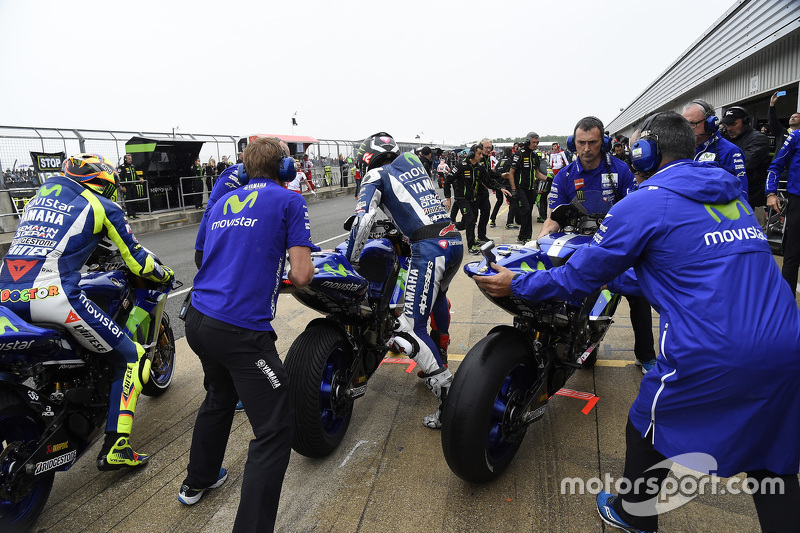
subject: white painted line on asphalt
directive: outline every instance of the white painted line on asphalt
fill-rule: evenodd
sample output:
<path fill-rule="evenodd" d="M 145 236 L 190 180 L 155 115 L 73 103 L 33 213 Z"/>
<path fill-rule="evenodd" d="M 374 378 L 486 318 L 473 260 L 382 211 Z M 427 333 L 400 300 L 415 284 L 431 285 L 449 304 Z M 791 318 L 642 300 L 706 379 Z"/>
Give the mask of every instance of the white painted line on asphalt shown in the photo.
<path fill-rule="evenodd" d="M 184 294 L 190 291 L 194 287 L 189 287 L 175 292 L 171 292 L 167 297 L 170 298 Z"/>
<path fill-rule="evenodd" d="M 316 245 L 324 244 L 331 241 L 342 238 L 343 237 L 349 235 L 349 233 L 344 233 L 340 235 L 338 235 L 336 236 L 321 242 L 315 243 Z"/>
<path fill-rule="evenodd" d="M 370 442 L 366 440 L 360 440 L 354 447 L 346 457 L 341 464 L 339 468 L 342 468 L 349 460 L 358 447 L 359 447 L 363 444 L 366 444 Z"/>

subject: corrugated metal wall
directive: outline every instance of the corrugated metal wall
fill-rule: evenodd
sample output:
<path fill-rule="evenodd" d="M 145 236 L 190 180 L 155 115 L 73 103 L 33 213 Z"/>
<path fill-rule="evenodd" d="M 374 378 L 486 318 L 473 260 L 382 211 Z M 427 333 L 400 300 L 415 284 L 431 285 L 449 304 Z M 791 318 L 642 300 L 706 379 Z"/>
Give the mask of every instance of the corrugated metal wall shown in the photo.
<path fill-rule="evenodd" d="M 742 0 L 733 6 L 618 116 L 606 126 L 612 133 L 621 132 L 628 134 L 635 123 L 653 112 L 671 110 L 681 112 L 684 105 L 696 97 L 706 100 L 718 109 L 732 105 L 744 103 L 748 100 L 772 92 L 776 88 L 800 81 L 800 0 Z"/>

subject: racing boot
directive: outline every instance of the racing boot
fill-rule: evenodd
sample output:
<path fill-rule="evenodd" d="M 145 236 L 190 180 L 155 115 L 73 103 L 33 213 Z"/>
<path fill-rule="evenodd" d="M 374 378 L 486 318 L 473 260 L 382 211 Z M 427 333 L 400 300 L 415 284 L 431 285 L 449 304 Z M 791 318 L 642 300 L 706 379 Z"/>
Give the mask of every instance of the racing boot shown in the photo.
<path fill-rule="evenodd" d="M 144 357 L 145 352 L 142 346 L 136 342 L 138 360 L 134 363 L 128 363 L 123 378 L 119 409 L 115 430 L 107 430 L 105 440 L 97 459 L 97 466 L 100 471 L 115 470 L 125 467 L 135 467 L 145 465 L 149 459 L 147 455 L 136 453 L 130 445 L 129 438 L 138 397 L 149 378 L 151 361 Z"/>
<path fill-rule="evenodd" d="M 423 418 L 423 425 L 432 429 L 437 429 L 441 428 L 441 414 L 451 385 L 454 377 L 447 367 L 443 367 L 428 376 L 425 381 L 426 386 L 432 391 L 438 400 L 438 405 L 435 412 Z"/>
<path fill-rule="evenodd" d="M 440 358 L 443 366 L 448 368 L 447 356 L 447 352 L 450 342 L 449 334 L 442 334 L 437 330 L 432 330 L 430 335 L 434 343 L 438 349 Z M 417 374 L 419 378 L 425 378 L 429 376 L 423 370 L 418 370 Z"/>

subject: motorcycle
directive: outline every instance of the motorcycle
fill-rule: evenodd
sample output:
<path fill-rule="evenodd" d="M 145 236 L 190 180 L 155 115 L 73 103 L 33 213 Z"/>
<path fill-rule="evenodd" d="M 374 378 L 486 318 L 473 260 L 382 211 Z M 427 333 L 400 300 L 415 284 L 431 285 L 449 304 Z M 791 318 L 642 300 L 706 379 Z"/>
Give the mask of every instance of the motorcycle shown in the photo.
<path fill-rule="evenodd" d="M 68 470 L 104 432 L 113 372 L 106 360 L 78 344 L 66 330 L 53 324 L 33 324 L 26 322 L 6 307 L 0 306 L 0 527 L 2 531 L 26 530 L 38 517 L 45 505 L 53 485 L 55 472 Z M 167 293 L 183 284 L 176 281 L 161 285 L 133 275 L 125 265 L 119 251 L 106 241 L 101 243 L 87 261 L 88 271 L 82 275 L 80 286 L 90 301 L 110 315 L 129 337 L 143 345 L 151 367 L 149 380 L 141 394 L 157 397 L 165 393 L 173 379 L 175 367 L 175 342 L 168 315 L 164 311 Z"/>
<path fill-rule="evenodd" d="M 585 298 L 568 301 L 554 299 L 538 302 L 528 301 L 514 296 L 492 297 L 484 293 L 493 302 L 514 316 L 513 326 L 504 325 L 496 326 L 468 352 L 455 374 L 442 415 L 442 446 L 447 463 L 453 472 L 466 481 L 480 483 L 492 481 L 501 475 L 514 458 L 529 426 L 544 416 L 549 401 L 576 370 L 592 366 L 597 358 L 597 348 L 611 324 L 620 296 L 605 289 L 600 289 Z M 578 248 L 590 242 L 603 220 L 611 202 L 594 202 L 596 208 L 591 211 L 578 199 L 571 204 L 560 206 L 550 216 L 560 224 L 562 231 L 538 239 L 538 246 L 502 245 L 495 247 L 491 241 L 480 248 L 485 259 L 463 266 L 467 275 L 493 275 L 490 264 L 494 262 L 516 273 L 550 269 L 564 264 Z"/>
<path fill-rule="evenodd" d="M 409 244 L 391 220 L 376 221 L 355 267 L 346 259 L 346 243 L 342 243 L 332 251 L 311 252 L 315 269 L 312 281 L 304 288 L 295 287 L 284 274 L 282 292 L 289 293 L 305 305 L 325 315 L 312 320 L 292 344 L 285 358 L 284 365 L 289 375 L 294 431 L 292 446 L 296 452 L 309 457 L 323 457 L 333 452 L 343 439 L 351 420 L 354 400 L 365 395 L 368 381 L 382 361 L 388 350 L 387 344 L 393 336 L 396 320 L 402 314 L 406 270 L 411 253 Z M 350 229 L 352 218 L 345 225 L 346 230 Z"/>

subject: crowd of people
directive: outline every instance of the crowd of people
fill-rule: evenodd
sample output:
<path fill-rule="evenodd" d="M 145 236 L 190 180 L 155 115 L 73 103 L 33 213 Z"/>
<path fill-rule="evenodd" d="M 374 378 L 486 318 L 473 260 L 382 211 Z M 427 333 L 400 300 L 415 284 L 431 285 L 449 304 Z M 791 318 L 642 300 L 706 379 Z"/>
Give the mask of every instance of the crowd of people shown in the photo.
<path fill-rule="evenodd" d="M 186 477 L 179 490 L 179 501 L 191 506 L 228 479 L 222 461 L 237 403 L 241 400 L 254 428 L 233 531 L 272 531 L 275 523 L 283 478 L 289 461 L 292 431 L 286 372 L 275 348 L 276 333 L 270 323 L 276 314 L 281 271 L 299 288 L 313 278 L 311 223 L 301 186 L 313 187 L 310 170 L 316 164 L 339 165 L 341 186 L 348 187 L 348 176 L 356 178 L 358 200 L 345 254 L 355 266 L 379 209 L 391 216 L 412 247 L 409 270 L 432 279 L 427 290 L 407 288 L 405 309 L 394 332 L 392 347 L 417 361 L 421 377 L 438 402 L 435 411 L 422 419 L 425 426 L 436 430 L 454 376 L 447 364 L 450 316 L 447 292 L 466 252 L 478 254 L 503 205 L 509 205 L 505 229 L 518 230 L 517 245 L 535 247 L 533 211 L 537 208 L 538 238 L 563 229 L 552 217 L 553 209 L 597 194 L 611 208 L 591 244 L 578 249 L 565 266 L 515 275 L 498 264 L 475 281 L 491 296 L 514 296 L 534 301 L 553 297 L 574 299 L 605 286 L 629 298 L 636 358 L 645 378 L 627 419 L 625 479 L 660 488 L 668 472 L 662 462 L 684 454 L 705 453 L 718 460 L 718 475 L 729 476 L 745 471 L 755 479 L 780 478 L 782 493 L 752 495 L 764 530 L 798 531 L 800 444 L 800 397 L 794 393 L 800 374 L 800 318 L 795 297 L 800 255 L 800 223 L 791 216 L 800 210 L 800 113 L 793 114 L 785 131 L 775 117 L 773 133 L 782 140 L 772 160 L 763 134 L 755 130 L 746 108 L 732 107 L 719 119 L 710 103 L 698 99 L 687 103 L 682 113 L 658 112 L 639 123 L 632 139 L 610 139 L 599 118 L 588 116 L 577 122 L 564 150 L 557 142 L 540 151 L 538 133 L 530 131 L 520 143 L 499 151 L 487 137 L 461 153 L 422 148 L 405 158 L 391 135 L 382 131 L 364 139 L 354 158 L 294 161 L 284 141 L 258 137 L 236 159 L 194 163 L 195 177 L 211 191 L 195 243 L 196 275 L 187 314 L 187 341 L 202 363 L 206 397 L 197 414 Z M 37 274 L 62 287 L 63 297 L 16 305 L 13 310 L 28 320 L 44 320 L 69 308 L 79 326 L 95 332 L 116 372 L 112 395 L 123 395 L 120 407 L 113 406 L 97 464 L 102 470 L 145 465 L 149 457 L 133 451 L 130 440 L 136 398 L 142 387 L 142 346 L 113 331 L 111 318 L 86 313 L 77 284 L 81 264 L 105 234 L 129 253 L 123 255 L 133 273 L 163 282 L 173 276 L 171 269 L 157 264 L 136 241 L 121 209 L 114 203 L 120 188 L 135 199 L 141 179 L 128 155 L 118 169 L 96 154 L 81 154 L 67 159 L 63 175 L 52 178 L 67 194 L 58 201 L 95 211 L 105 222 L 67 214 L 70 223 L 53 223 L 54 246 L 27 252 L 12 247 L 0 268 L 2 286 L 28 285 Z M 599 493 L 596 506 L 604 522 L 629 531 L 655 531 L 659 525 L 653 493 Z M 779 271 L 762 231 L 765 208 L 779 209 L 788 201 L 783 272 Z M 660 354 L 655 355 L 651 308 L 660 313 Z M 32 265 L 23 276 L 5 266 L 10 260 Z M 75 337 L 91 351 L 99 351 L 77 331 Z M 786 196 L 777 196 L 780 181 L 786 182 Z M 254 279 L 260 280 L 260 291 L 247 290 Z"/>

